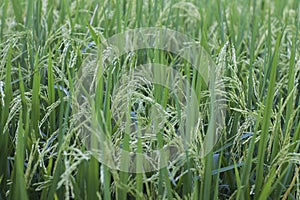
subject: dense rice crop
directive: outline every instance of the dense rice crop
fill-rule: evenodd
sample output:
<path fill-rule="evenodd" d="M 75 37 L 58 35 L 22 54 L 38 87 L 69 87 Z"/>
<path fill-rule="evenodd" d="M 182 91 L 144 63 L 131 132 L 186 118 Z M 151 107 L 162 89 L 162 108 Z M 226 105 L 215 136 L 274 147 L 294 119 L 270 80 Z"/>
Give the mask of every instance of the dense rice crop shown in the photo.
<path fill-rule="evenodd" d="M 299 199 L 300 195 L 300 103 L 300 34 L 299 30 L 300 16 L 300 0 L 192 0 L 188 1 L 172 0 L 105 0 L 101 1 L 67 0 L 1 0 L 0 5 L 0 144 L 0 199 L 230 199 Z M 120 54 L 114 52 L 107 42 L 114 35 L 145 27 L 176 31 L 190 38 L 203 49 L 214 64 L 210 71 L 217 80 L 214 90 L 189 61 L 165 49 L 137 49 Z M 92 149 L 99 144 L 102 149 L 106 144 L 102 141 L 109 141 L 113 148 L 123 152 L 146 153 L 149 159 L 143 160 L 129 153 L 117 157 L 120 167 L 116 168 L 100 159 Z M 162 149 L 167 145 L 174 158 L 164 161 L 164 155 L 155 168 L 140 170 L 154 157 L 152 149 Z M 193 141 L 185 143 L 180 139 L 184 132 L 193 134 Z M 171 68 L 148 68 L 146 63 L 158 63 Z M 170 45 L 174 48 L 181 43 L 176 37 Z M 150 127 L 156 134 L 147 134 L 148 129 L 142 127 Z M 203 153 L 208 143 L 214 147 Z M 215 111 L 216 104 L 222 110 L 221 114 Z M 211 123 L 220 116 L 221 123 Z M 105 139 L 97 135 L 99 131 L 105 134 Z M 105 152 L 110 156 L 119 152 Z M 132 159 L 136 165 L 130 169 Z M 166 88 L 162 83 L 171 83 Z M 218 138 L 213 137 L 218 130 Z M 191 53 L 194 59 L 199 57 Z M 142 39 L 137 35 L 135 39 Z"/>

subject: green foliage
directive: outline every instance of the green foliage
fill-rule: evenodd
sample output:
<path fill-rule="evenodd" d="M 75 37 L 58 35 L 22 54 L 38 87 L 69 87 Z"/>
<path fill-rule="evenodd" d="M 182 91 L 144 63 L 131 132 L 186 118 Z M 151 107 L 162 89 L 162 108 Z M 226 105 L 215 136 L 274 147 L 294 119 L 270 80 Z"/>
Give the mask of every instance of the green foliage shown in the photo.
<path fill-rule="evenodd" d="M 276 1 L 264 0 L 255 1 L 223 0 L 194 0 L 186 1 L 174 0 L 160 1 L 156 0 L 136 1 L 119 0 L 89 1 L 78 0 L 16 1 L 2 0 L 0 4 L 0 55 L 0 199 L 190 199 L 274 199 L 281 198 L 296 199 L 299 192 L 300 138 L 300 91 L 299 0 Z M 181 32 L 198 41 L 216 64 L 215 74 L 219 74 L 226 89 L 222 101 L 226 106 L 225 124 L 217 144 L 205 157 L 199 156 L 204 148 L 203 135 L 208 134 L 207 142 L 212 142 L 213 138 L 216 101 L 209 93 L 207 85 L 188 62 L 169 52 L 148 49 L 135 51 L 117 58 L 110 65 L 104 62 L 106 54 L 102 54 L 108 38 L 117 33 L 140 27 L 165 27 Z M 125 150 L 141 153 L 147 148 L 162 148 L 167 144 L 174 142 L 176 137 L 175 129 L 186 115 L 186 130 L 192 130 L 194 120 L 193 111 L 198 109 L 200 118 L 196 131 L 195 142 L 172 162 L 160 169 L 150 172 L 134 173 L 112 169 L 100 162 L 89 149 L 82 133 L 86 116 L 84 111 L 76 112 L 76 85 L 80 74 L 88 73 L 89 66 L 97 66 L 98 71 L 91 77 L 97 91 L 95 95 L 88 95 L 88 90 L 83 91 L 87 101 L 92 102 L 92 118 L 90 126 L 105 133 L 106 138 Z M 113 96 L 122 80 L 122 74 L 134 75 L 134 71 L 141 65 L 149 62 L 172 66 L 186 79 L 175 82 L 179 85 L 189 84 L 196 93 L 198 102 L 192 102 L 187 91 L 186 99 L 192 106 L 182 112 L 179 98 L 174 97 L 171 89 L 157 84 L 136 84 L 144 94 L 132 96 L 126 107 L 127 111 L 121 120 L 114 119 Z M 144 131 L 139 129 L 135 134 L 132 128 L 132 110 L 136 113 L 137 127 L 149 124 L 151 119 L 157 135 L 149 144 L 143 140 Z M 160 114 L 147 112 L 151 106 L 167 112 L 170 116 L 163 128 L 159 127 L 160 119 L 152 117 Z M 152 78 L 157 81 L 170 81 L 170 73 L 156 70 Z M 129 168 L 131 158 L 125 153 L 120 156 L 122 168 Z M 90 146 L 97 148 L 99 137 L 92 135 Z M 136 168 L 141 169 L 144 161 L 137 157 Z M 211 93 L 219 94 L 217 89 Z M 124 130 L 120 130 L 123 122 Z M 132 137 L 133 133 L 140 137 Z M 137 104 L 142 105 L 135 109 Z"/>

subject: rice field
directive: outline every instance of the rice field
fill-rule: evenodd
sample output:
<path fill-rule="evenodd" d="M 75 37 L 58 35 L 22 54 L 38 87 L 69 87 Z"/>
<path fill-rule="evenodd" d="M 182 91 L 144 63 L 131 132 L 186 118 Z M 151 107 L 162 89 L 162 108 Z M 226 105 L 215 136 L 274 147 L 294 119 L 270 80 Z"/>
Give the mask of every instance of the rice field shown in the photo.
<path fill-rule="evenodd" d="M 1 0 L 0 5 L 0 164 L 0 199 L 201 199 L 300 199 L 300 40 L 300 0 L 294 0 L 132 0 L 91 0 L 87 1 L 79 0 Z"/>

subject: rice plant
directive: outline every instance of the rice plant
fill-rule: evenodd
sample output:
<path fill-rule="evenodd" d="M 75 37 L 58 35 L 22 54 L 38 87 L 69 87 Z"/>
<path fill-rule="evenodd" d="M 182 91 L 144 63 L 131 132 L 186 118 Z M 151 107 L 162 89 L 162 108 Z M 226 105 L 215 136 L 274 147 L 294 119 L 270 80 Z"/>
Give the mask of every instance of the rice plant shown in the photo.
<path fill-rule="evenodd" d="M 300 63 L 299 28 L 300 0 L 210 0 L 147 0 L 143 1 L 109 0 L 98 1 L 42 0 L 2 0 L 0 4 L 0 114 L 0 199 L 299 199 L 300 195 Z M 171 35 L 153 32 L 125 37 L 124 33 L 139 33 L 145 30 L 167 30 Z M 128 40 L 142 46 L 146 44 L 152 48 L 128 48 Z M 199 66 L 211 66 L 210 71 L 197 71 Z M 200 57 L 195 52 L 195 46 L 200 47 Z"/>

